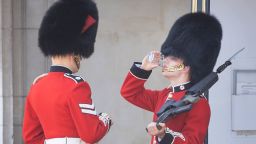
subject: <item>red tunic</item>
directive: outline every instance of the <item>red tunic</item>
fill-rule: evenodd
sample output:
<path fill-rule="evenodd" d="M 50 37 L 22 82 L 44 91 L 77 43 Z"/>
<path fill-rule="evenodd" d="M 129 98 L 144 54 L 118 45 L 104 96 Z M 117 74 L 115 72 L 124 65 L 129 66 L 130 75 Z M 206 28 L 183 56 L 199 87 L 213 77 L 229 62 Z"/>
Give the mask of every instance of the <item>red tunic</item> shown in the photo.
<path fill-rule="evenodd" d="M 151 72 L 152 71 L 146 71 L 138 67 L 134 64 L 127 76 L 122 86 L 121 90 L 121 94 L 126 100 L 135 105 L 146 110 L 153 112 L 153 121 L 157 121 L 157 116 L 156 114 L 160 109 L 165 102 L 167 98 L 169 93 L 173 95 L 173 100 L 178 100 L 182 98 L 185 94 L 185 90 L 181 90 L 178 92 L 173 91 L 172 89 L 177 89 L 177 87 L 173 88 L 165 88 L 162 90 L 153 90 L 145 89 L 144 85 Z M 193 105 L 192 110 L 180 114 L 170 119 L 165 125 L 172 131 L 173 140 L 169 142 L 172 144 L 202 144 L 206 135 L 210 118 L 210 108 L 208 102 L 205 98 L 200 98 L 198 102 Z M 155 137 L 152 137 L 151 144 L 155 143 Z"/>
<path fill-rule="evenodd" d="M 91 96 L 91 92 L 90 87 L 81 77 L 72 75 L 70 70 L 64 67 L 58 66 L 52 66 L 50 72 L 36 81 L 32 86 L 26 99 L 24 118 L 23 125 L 23 138 L 26 144 L 43 144 L 45 139 L 56 138 L 71 137 L 76 138 L 80 138 L 84 141 L 88 143 L 94 143 L 100 140 L 108 131 L 109 125 L 103 122 L 96 113 L 95 107 L 92 101 Z"/>

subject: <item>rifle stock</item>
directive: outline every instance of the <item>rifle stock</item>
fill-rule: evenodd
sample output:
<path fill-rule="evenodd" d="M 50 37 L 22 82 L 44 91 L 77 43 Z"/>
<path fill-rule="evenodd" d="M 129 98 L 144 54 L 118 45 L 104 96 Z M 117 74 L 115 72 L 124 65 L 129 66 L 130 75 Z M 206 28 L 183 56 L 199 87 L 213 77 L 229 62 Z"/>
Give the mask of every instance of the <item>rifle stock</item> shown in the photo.
<path fill-rule="evenodd" d="M 167 121 L 167 120 L 175 115 L 188 111 L 192 109 L 192 104 L 197 102 L 202 94 L 206 91 L 210 89 L 218 80 L 218 74 L 225 70 L 228 66 L 232 64 L 231 61 L 233 58 L 243 50 L 246 48 L 242 48 L 237 52 L 223 64 L 222 65 L 218 67 L 216 72 L 212 72 L 200 81 L 187 90 L 186 94 L 185 95 L 181 100 L 177 101 L 171 100 L 167 100 L 163 106 L 161 108 L 157 114 L 158 118 L 156 125 L 159 130 L 161 129 L 161 125 L 160 127 L 159 123 L 163 123 Z"/>

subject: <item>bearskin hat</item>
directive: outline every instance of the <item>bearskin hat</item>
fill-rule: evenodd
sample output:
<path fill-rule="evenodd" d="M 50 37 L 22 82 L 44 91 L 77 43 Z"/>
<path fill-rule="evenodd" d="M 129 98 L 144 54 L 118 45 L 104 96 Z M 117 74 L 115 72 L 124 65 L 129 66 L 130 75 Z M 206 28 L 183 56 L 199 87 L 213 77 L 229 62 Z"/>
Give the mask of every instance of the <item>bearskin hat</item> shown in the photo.
<path fill-rule="evenodd" d="M 165 56 L 174 56 L 183 59 L 185 65 L 190 66 L 190 70 L 191 82 L 195 83 L 199 81 L 213 71 L 221 46 L 222 32 L 221 24 L 219 22 L 214 16 L 199 12 L 197 13 L 192 13 L 186 14 L 178 19 L 174 24 L 171 29 L 166 39 L 161 48 L 161 53 Z"/>
<path fill-rule="evenodd" d="M 41 50 L 45 56 L 52 56 L 69 54 L 73 54 L 82 56 L 83 58 L 87 58 L 93 53 L 97 30 L 98 24 L 98 12 L 96 4 L 91 0 L 59 0 L 53 4 L 48 10 L 45 15 L 42 21 L 39 31 L 39 46 Z"/>

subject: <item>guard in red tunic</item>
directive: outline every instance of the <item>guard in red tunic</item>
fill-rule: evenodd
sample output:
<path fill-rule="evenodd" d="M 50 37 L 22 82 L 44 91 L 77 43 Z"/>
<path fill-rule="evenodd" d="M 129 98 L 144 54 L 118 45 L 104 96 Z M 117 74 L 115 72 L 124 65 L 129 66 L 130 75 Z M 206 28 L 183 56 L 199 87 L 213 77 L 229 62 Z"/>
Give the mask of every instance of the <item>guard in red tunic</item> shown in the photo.
<path fill-rule="evenodd" d="M 151 144 L 203 144 L 208 128 L 210 117 L 210 108 L 207 99 L 202 95 L 198 102 L 193 104 L 192 110 L 177 115 L 168 120 L 166 123 L 160 123 L 163 129 L 158 130 L 156 126 L 157 114 L 166 100 L 179 101 L 185 94 L 186 90 L 212 72 L 220 50 L 222 35 L 222 29 L 220 23 L 215 17 L 201 13 L 191 13 L 183 16 L 176 21 L 171 29 L 167 38 L 161 48 L 161 52 L 157 51 L 153 51 L 143 59 L 142 63 L 134 63 L 123 84 L 121 90 L 121 94 L 126 100 L 135 105 L 146 110 L 153 112 L 153 121 L 147 127 L 148 132 L 152 137 Z M 154 68 L 159 66 L 162 66 L 162 75 L 170 82 L 169 86 L 160 90 L 154 90 L 146 89 L 144 85 Z"/>
<path fill-rule="evenodd" d="M 73 75 L 80 69 L 80 62 L 82 58 L 88 58 L 93 53 L 98 23 L 98 11 L 95 3 L 91 0 L 58 0 L 47 11 L 42 21 L 39 32 L 39 46 L 44 55 L 51 57 L 52 63 L 49 73 L 39 76 L 33 83 L 26 99 L 23 126 L 23 139 L 26 144 L 75 144 L 96 143 L 104 137 L 111 127 L 111 120 L 109 115 L 105 113 L 98 114 L 91 97 L 92 93 L 89 84 L 79 76 Z"/>

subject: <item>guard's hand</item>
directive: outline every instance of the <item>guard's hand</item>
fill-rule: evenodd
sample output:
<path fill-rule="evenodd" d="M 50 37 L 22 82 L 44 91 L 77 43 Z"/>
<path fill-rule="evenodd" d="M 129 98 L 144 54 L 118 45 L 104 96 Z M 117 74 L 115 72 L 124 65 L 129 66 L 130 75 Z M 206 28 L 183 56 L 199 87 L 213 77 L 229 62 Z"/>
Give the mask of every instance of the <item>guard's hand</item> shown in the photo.
<path fill-rule="evenodd" d="M 155 68 L 160 65 L 159 64 L 161 57 L 161 53 L 158 51 L 151 51 L 148 55 L 143 58 L 141 68 L 148 71 L 153 69 L 154 68 Z"/>
<path fill-rule="evenodd" d="M 104 124 L 104 125 L 108 127 L 108 131 L 110 128 L 113 124 L 112 118 L 110 117 L 111 116 L 106 113 L 101 113 L 99 114 L 99 118 Z"/>
<path fill-rule="evenodd" d="M 151 136 L 156 136 L 162 139 L 164 137 L 165 133 L 166 125 L 163 123 L 159 123 L 159 124 L 161 127 L 161 129 L 159 130 L 156 125 L 156 122 L 152 122 L 148 124 L 147 129 L 148 134 L 153 135 Z"/>

